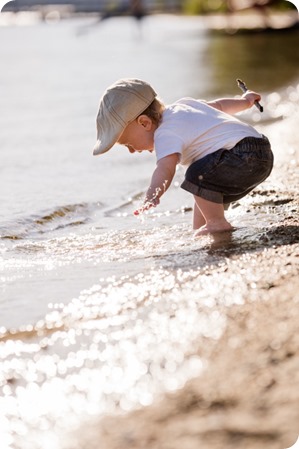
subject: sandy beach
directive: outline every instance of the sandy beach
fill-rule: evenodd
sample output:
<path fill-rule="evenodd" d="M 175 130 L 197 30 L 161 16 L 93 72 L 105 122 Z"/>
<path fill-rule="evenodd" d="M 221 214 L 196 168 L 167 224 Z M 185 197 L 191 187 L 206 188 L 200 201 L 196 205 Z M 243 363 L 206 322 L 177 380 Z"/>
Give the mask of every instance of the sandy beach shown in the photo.
<path fill-rule="evenodd" d="M 220 288 L 225 289 L 233 296 L 240 291 L 240 304 L 226 309 L 227 325 L 225 331 L 219 340 L 198 341 L 198 347 L 189 350 L 207 362 L 202 374 L 188 382 L 181 390 L 163 396 L 153 404 L 124 416 L 110 417 L 95 422 L 84 430 L 85 437 L 76 438 L 66 447 L 118 449 L 195 449 L 201 448 L 218 449 L 284 449 L 294 444 L 299 433 L 299 340 L 298 329 L 299 307 L 299 280 L 298 171 L 299 155 L 296 131 L 298 115 L 294 114 L 290 119 L 269 126 L 267 132 L 278 143 L 277 137 L 281 136 L 282 147 L 275 149 L 276 161 L 271 181 L 271 191 L 263 190 L 265 200 L 263 207 L 267 204 L 274 208 L 279 219 L 276 223 L 260 229 L 250 247 L 232 247 L 223 240 L 214 251 L 224 251 L 227 255 L 226 262 L 218 266 L 211 266 L 205 275 L 213 278 Z"/>

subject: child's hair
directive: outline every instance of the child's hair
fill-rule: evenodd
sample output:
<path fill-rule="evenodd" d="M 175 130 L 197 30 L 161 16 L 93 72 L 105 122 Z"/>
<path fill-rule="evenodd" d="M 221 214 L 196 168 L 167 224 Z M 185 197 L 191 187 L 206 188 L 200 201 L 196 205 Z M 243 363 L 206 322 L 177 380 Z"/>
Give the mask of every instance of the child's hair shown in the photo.
<path fill-rule="evenodd" d="M 154 124 L 159 125 L 162 118 L 162 114 L 165 109 L 165 106 L 161 100 L 156 97 L 152 102 L 140 115 L 146 115 L 150 118 L 151 118 L 154 123 Z"/>

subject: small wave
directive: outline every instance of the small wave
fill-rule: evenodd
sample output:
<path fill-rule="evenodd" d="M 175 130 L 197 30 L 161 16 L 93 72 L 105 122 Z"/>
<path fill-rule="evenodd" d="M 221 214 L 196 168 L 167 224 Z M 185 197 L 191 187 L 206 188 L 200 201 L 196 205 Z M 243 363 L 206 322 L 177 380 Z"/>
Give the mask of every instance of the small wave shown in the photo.
<path fill-rule="evenodd" d="M 17 240 L 23 239 L 29 236 L 48 233 L 71 226 L 78 226 L 88 222 L 92 211 L 102 207 L 102 203 L 89 204 L 91 203 L 81 203 L 62 206 L 43 212 L 39 215 L 35 215 L 27 217 L 21 217 L 14 221 L 10 221 L 0 226 L 0 239 Z"/>
<path fill-rule="evenodd" d="M 144 199 L 145 191 L 138 191 L 137 193 L 133 194 L 125 200 L 106 209 L 105 208 L 104 215 L 107 217 L 112 217 L 121 215 L 125 215 L 129 212 L 130 214 L 135 204 L 136 207 L 141 204 L 143 197 Z"/>

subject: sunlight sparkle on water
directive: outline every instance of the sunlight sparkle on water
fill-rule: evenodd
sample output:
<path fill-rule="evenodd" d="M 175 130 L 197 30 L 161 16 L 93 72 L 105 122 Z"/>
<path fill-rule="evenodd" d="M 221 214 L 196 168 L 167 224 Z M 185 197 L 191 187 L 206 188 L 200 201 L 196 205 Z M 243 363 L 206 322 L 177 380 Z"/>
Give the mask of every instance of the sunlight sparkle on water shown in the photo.
<path fill-rule="evenodd" d="M 30 345 L 18 338 L 18 329 L 14 334 L 14 342 L 8 341 L 0 348 L 9 355 L 2 367 L 1 384 L 5 407 L 14 395 L 13 416 L 21 415 L 24 428 L 51 429 L 52 422 L 58 419 L 61 430 L 80 422 L 83 416 L 131 410 L 137 407 L 151 404 L 159 394 L 182 387 L 189 378 L 202 373 L 207 362 L 197 355 L 197 349 L 206 339 L 215 340 L 220 338 L 226 326 L 226 311 L 233 305 L 244 303 L 245 293 L 249 290 L 253 293 L 261 283 L 256 270 L 248 271 L 248 261 L 255 268 L 255 255 L 251 254 L 231 258 L 231 266 L 243 264 L 244 268 L 232 273 L 226 278 L 218 275 L 227 268 L 227 263 L 221 262 L 209 252 L 209 239 L 204 239 L 196 244 L 181 237 L 182 225 L 145 230 L 125 231 L 122 235 L 112 232 L 108 232 L 109 244 L 105 241 L 105 235 L 97 235 L 92 247 L 91 236 L 85 235 L 71 242 L 78 254 L 84 253 L 86 244 L 86 256 L 92 260 L 95 252 L 100 259 L 115 260 L 120 255 L 124 260 L 129 247 L 131 259 L 135 256 L 138 264 L 138 252 L 146 253 L 151 259 L 151 268 L 133 275 L 125 274 L 119 276 L 99 277 L 98 282 L 83 291 L 67 304 L 51 301 L 47 315 L 33 326 L 21 330 L 36 339 Z M 64 264 L 65 256 L 64 239 L 51 242 L 56 257 Z M 27 408 L 31 407 L 30 396 L 36 401 L 36 410 L 26 414 Z M 188 269 L 183 269 L 186 262 Z"/>
<path fill-rule="evenodd" d="M 196 346 L 201 338 L 218 338 L 225 327 L 225 318 L 218 312 L 211 313 L 212 304 L 199 306 L 201 287 L 196 287 L 192 281 L 199 273 L 187 274 L 181 271 L 177 274 L 159 268 L 146 274 L 142 273 L 131 279 L 126 276 L 117 281 L 113 276 L 105 287 L 98 285 L 82 292 L 81 296 L 63 308 L 60 303 L 53 304 L 44 322 L 38 323 L 39 333 L 58 324 L 62 330 L 42 337 L 39 344 L 25 345 L 20 340 L 3 346 L 10 355 L 2 369 L 3 375 L 14 379 L 9 388 L 15 390 L 15 404 L 26 428 L 34 423 L 40 428 L 42 416 L 48 417 L 42 427 L 49 428 L 51 421 L 59 419 L 59 425 L 68 427 L 70 422 L 77 422 L 86 411 L 93 414 L 111 411 L 118 409 L 129 410 L 138 406 L 149 405 L 159 392 L 176 389 L 184 385 L 187 379 L 200 373 L 203 368 L 203 362 L 196 354 L 184 355 L 191 344 Z M 10 393 L 6 388 L 4 401 L 9 401 Z M 28 358 L 19 359 L 18 354 L 26 352 Z M 180 288 L 182 281 L 187 289 L 182 292 Z M 30 407 L 34 400 L 35 408 Z"/>

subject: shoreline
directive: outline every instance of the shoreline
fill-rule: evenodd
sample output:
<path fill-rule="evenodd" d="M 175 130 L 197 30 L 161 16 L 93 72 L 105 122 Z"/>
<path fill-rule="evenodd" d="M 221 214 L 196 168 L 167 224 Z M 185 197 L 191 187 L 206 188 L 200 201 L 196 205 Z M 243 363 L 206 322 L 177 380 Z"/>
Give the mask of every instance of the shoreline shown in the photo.
<path fill-rule="evenodd" d="M 181 19 L 191 19 L 199 23 L 199 29 L 205 29 L 214 32 L 225 32 L 229 35 L 239 31 L 258 32 L 270 30 L 276 31 L 298 29 L 299 23 L 298 12 L 290 10 L 283 12 L 272 11 L 266 15 L 250 10 L 246 10 L 232 13 L 208 13 L 204 15 L 190 15 L 177 13 L 161 12 L 150 12 L 145 15 L 143 20 L 155 16 L 167 16 L 178 17 Z M 53 24 L 61 21 L 77 19 L 90 19 L 99 20 L 101 13 L 93 12 L 87 13 L 75 12 L 71 5 L 50 5 L 30 10 L 10 11 L 3 11 L 0 15 L 0 26 L 19 25 L 31 25 L 37 23 Z M 130 14 L 118 14 L 109 16 L 108 19 L 130 17 Z"/>
<path fill-rule="evenodd" d="M 299 433 L 299 339 L 297 331 L 299 311 L 299 226 L 298 213 L 299 203 L 298 180 L 299 150 L 295 135 L 296 119 L 292 116 L 284 122 L 267 127 L 267 134 L 273 135 L 273 141 L 280 135 L 285 138 L 283 147 L 277 155 L 275 167 L 272 176 L 277 208 L 281 207 L 278 221 L 261 230 L 255 239 L 261 245 L 252 250 L 245 247 L 241 252 L 228 249 L 225 265 L 209 267 L 209 272 L 224 289 L 229 279 L 241 279 L 244 285 L 236 285 L 230 288 L 240 288 L 241 302 L 228 308 L 226 312 L 227 325 L 225 331 L 218 341 L 206 341 L 193 348 L 194 354 L 204 360 L 206 367 L 201 375 L 187 382 L 184 387 L 173 393 L 167 393 L 151 405 L 121 416 L 105 417 L 85 426 L 78 439 L 76 433 L 71 436 L 71 444 L 64 447 L 97 449 L 99 445 L 108 449 L 197 449 L 202 446 L 211 449 L 262 449 L 284 449 L 294 444 Z M 265 201 L 269 195 L 265 191 Z"/>

